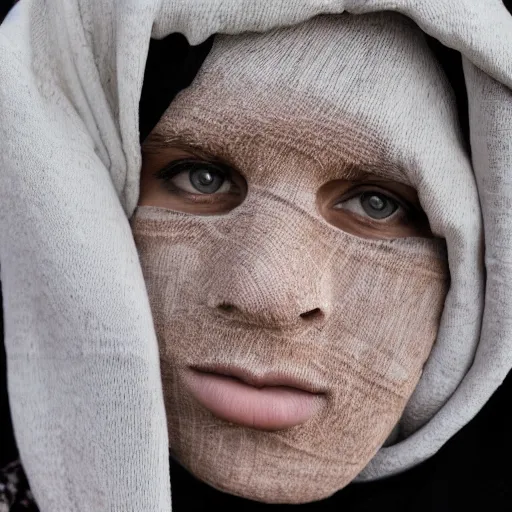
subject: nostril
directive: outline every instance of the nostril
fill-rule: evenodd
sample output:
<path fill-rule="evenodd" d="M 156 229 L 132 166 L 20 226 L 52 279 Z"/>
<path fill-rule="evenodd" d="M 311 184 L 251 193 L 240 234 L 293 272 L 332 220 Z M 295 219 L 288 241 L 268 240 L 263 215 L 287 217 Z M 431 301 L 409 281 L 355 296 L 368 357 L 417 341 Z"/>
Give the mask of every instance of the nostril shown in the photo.
<path fill-rule="evenodd" d="M 222 303 L 217 306 L 220 310 L 227 311 L 229 312 L 234 310 L 236 308 L 232 305 L 227 303 Z"/>
<path fill-rule="evenodd" d="M 316 308 L 309 311 L 300 314 L 300 317 L 306 320 L 318 320 L 323 319 L 324 315 L 320 308 Z"/>

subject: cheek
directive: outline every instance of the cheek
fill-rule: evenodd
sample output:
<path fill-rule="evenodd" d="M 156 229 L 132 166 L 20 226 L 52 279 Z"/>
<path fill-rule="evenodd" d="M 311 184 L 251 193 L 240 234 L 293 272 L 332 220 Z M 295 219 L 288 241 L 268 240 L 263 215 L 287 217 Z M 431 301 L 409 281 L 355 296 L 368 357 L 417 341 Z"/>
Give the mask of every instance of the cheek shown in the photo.
<path fill-rule="evenodd" d="M 200 285 L 197 278 L 199 271 L 207 267 L 204 254 L 195 248 L 193 242 L 186 242 L 179 229 L 171 231 L 162 231 L 162 236 L 148 236 L 147 231 L 134 234 L 134 239 L 136 244 L 148 294 L 162 362 L 162 375 L 165 380 L 170 369 L 169 361 L 173 361 L 174 365 L 184 356 L 188 355 L 194 360 L 194 348 L 200 345 L 190 341 L 200 324 L 201 316 L 195 312 L 202 298 Z"/>
<path fill-rule="evenodd" d="M 348 417 L 358 419 L 361 434 L 365 439 L 359 440 L 374 446 L 383 441 L 400 416 L 421 375 L 422 370 L 435 341 L 448 285 L 448 267 L 437 256 L 436 242 L 432 240 L 432 250 L 425 250 L 425 243 L 419 255 L 412 243 L 405 249 L 399 245 L 391 249 L 386 245 L 379 246 L 353 240 L 339 253 L 337 268 L 333 269 L 336 296 L 331 323 L 326 334 L 326 363 L 329 367 L 337 402 L 336 409 L 345 411 Z"/>
<path fill-rule="evenodd" d="M 174 368 L 201 359 L 208 336 L 207 330 L 212 328 L 212 322 L 205 318 L 204 297 L 204 283 L 211 274 L 212 264 L 220 242 L 208 230 L 208 223 L 197 224 L 193 217 L 175 212 L 165 211 L 160 218 L 154 219 L 146 218 L 136 213 L 131 221 L 133 234 L 147 289 L 160 351 L 162 377 L 165 381 L 172 378 Z M 139 211 L 151 211 L 152 207 L 139 207 Z"/>
<path fill-rule="evenodd" d="M 352 240 L 339 254 L 337 267 L 333 269 L 333 280 L 336 298 L 332 317 L 330 346 L 341 357 L 348 357 L 355 366 L 365 368 L 373 380 L 383 380 L 390 390 L 400 395 L 406 394 L 409 380 L 414 380 L 427 358 L 435 339 L 446 294 L 448 273 L 445 265 L 436 258 L 436 250 L 426 251 L 424 245 L 419 255 L 410 244 L 405 250 L 398 243 L 394 249 L 384 245 L 369 245 L 362 241 Z"/>

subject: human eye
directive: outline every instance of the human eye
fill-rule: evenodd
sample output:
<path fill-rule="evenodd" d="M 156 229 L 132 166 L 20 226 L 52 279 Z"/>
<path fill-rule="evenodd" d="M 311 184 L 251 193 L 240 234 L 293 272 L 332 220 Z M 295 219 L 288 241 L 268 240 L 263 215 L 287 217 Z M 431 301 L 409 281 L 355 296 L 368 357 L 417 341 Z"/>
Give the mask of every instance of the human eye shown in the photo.
<path fill-rule="evenodd" d="M 421 207 L 416 191 L 412 187 L 396 182 L 381 180 L 364 180 L 357 181 L 336 180 L 325 183 L 319 190 L 317 196 L 317 204 L 319 211 L 328 223 L 348 233 L 365 238 L 378 239 L 392 239 L 410 237 L 433 237 L 427 216 Z"/>
<path fill-rule="evenodd" d="M 173 161 L 161 169 L 154 173 L 154 177 L 162 182 L 163 186 L 171 193 L 179 193 L 193 195 L 202 195 L 227 194 L 236 192 L 238 187 L 231 177 L 231 172 L 227 167 L 214 163 L 201 160 L 187 158 Z"/>
<path fill-rule="evenodd" d="M 180 148 L 167 148 L 164 154 L 144 154 L 141 173 L 140 192 L 138 206 L 155 206 L 179 212 L 196 215 L 218 215 L 227 213 L 241 204 L 244 200 L 247 193 L 247 183 L 245 179 L 236 169 L 214 157 L 208 158 L 190 153 Z"/>
<path fill-rule="evenodd" d="M 333 205 L 334 209 L 342 209 L 373 221 L 388 221 L 398 216 L 405 216 L 408 208 L 400 201 L 389 194 L 379 190 L 368 190 L 359 192 L 352 196 Z"/>

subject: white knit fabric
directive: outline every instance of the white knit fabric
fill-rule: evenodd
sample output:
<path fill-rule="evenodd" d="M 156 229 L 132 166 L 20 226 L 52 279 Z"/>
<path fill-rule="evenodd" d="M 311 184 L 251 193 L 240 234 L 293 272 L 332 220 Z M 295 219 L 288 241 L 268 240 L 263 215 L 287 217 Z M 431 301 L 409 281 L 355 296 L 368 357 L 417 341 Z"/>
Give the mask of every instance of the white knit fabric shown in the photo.
<path fill-rule="evenodd" d="M 304 21 L 319 13 L 398 11 L 411 17 L 426 32 L 462 53 L 468 92 L 473 166 L 476 177 L 484 223 L 486 276 L 485 293 L 468 299 L 471 309 L 457 302 L 444 311 L 440 334 L 420 382 L 406 410 L 411 435 L 399 443 L 381 449 L 359 477 L 361 481 L 401 472 L 432 455 L 479 411 L 512 367 L 511 277 L 512 245 L 512 182 L 507 175 L 512 164 L 512 18 L 500 0 L 324 0 L 94 0 L 22 0 L 0 28 L 0 260 L 4 308 L 9 394 L 14 426 L 21 458 L 41 512 L 95 511 L 171 511 L 167 432 L 156 340 L 143 277 L 128 221 L 137 203 L 140 156 L 138 137 L 138 105 L 149 39 L 180 31 L 195 45 L 216 32 L 232 34 L 250 30 L 263 31 Z"/>

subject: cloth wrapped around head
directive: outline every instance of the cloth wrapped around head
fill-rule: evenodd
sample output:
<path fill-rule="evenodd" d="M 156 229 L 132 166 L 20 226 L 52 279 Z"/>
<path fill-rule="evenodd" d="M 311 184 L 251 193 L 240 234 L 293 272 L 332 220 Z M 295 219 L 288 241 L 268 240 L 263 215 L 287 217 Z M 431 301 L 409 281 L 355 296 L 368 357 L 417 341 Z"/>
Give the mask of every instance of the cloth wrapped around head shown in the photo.
<path fill-rule="evenodd" d="M 225 491 L 264 502 L 299 503 L 325 498 L 352 481 L 369 462 L 397 424 L 389 444 L 404 439 L 432 417 L 468 369 L 479 335 L 483 282 L 481 220 L 476 185 L 460 128 L 453 91 L 427 45 L 423 32 L 410 20 L 393 12 L 359 16 L 321 16 L 300 25 L 263 34 L 219 37 L 192 85 L 175 99 L 144 144 L 140 205 L 132 220 L 159 339 L 171 452 L 195 475 Z M 307 388 L 324 393 L 316 410 L 309 415 L 272 422 L 241 393 L 240 403 L 223 387 L 190 381 L 190 367 L 234 366 L 252 376 L 275 373 L 295 378 Z M 445 361 L 459 339 L 466 340 L 455 361 Z M 426 362 L 425 381 L 416 386 Z M 267 398 L 269 409 L 281 403 Z"/>
<path fill-rule="evenodd" d="M 221 489 L 269 502 L 303 502 L 324 497 L 354 480 L 371 480 L 404 471 L 431 456 L 481 409 L 512 367 L 512 334 L 509 266 L 512 256 L 511 184 L 512 20 L 501 1 L 393 2 L 392 9 L 402 14 L 367 14 L 391 8 L 388 1 L 145 1 L 23 0 L 0 28 L 0 255 L 10 407 L 20 456 L 41 512 L 88 510 L 171 510 L 168 451 L 195 474 Z M 142 171 L 138 129 L 139 100 L 149 39 L 181 31 L 193 45 L 222 32 L 192 86 L 175 99 L 145 144 Z M 242 415 L 211 396 L 217 388 L 186 371 L 192 364 L 204 368 L 215 364 L 235 364 L 257 381 L 273 370 L 316 393 L 312 401 L 296 394 L 273 396 L 279 406 L 264 419 Z M 427 46 L 421 30 L 461 53 L 468 98 L 471 157 L 461 134 L 452 90 Z M 192 184 L 213 195 L 219 182 L 223 201 L 192 199 Z"/>

